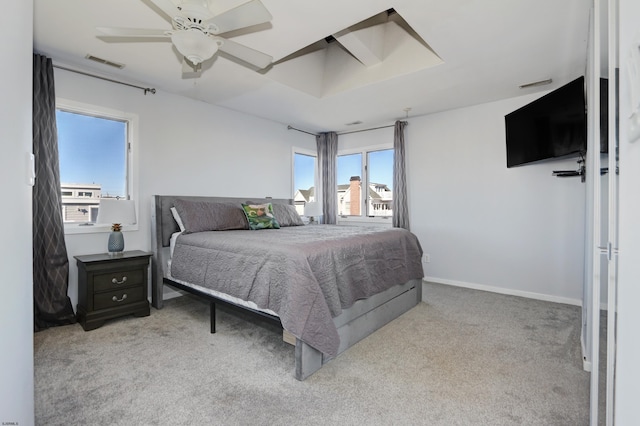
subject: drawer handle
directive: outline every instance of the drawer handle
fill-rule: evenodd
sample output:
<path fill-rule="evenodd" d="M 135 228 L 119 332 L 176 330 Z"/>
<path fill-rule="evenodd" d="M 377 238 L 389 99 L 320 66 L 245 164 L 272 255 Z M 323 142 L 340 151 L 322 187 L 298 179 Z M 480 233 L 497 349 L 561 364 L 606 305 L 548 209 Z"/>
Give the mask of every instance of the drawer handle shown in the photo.
<path fill-rule="evenodd" d="M 127 293 L 123 294 L 122 298 L 119 299 L 115 296 L 112 297 L 112 301 L 116 302 L 120 302 L 124 301 L 127 297 Z"/>
<path fill-rule="evenodd" d="M 114 278 L 110 281 L 114 284 L 122 284 L 126 282 L 127 281 L 127 277 L 125 276 L 123 276 L 122 280 L 119 281 L 115 278 Z"/>

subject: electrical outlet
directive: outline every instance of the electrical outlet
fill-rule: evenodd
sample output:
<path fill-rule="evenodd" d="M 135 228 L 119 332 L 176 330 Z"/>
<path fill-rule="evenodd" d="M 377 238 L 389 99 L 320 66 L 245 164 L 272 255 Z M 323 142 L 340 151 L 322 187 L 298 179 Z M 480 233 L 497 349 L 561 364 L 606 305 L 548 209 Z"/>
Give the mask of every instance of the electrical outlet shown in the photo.
<path fill-rule="evenodd" d="M 423 263 L 430 263 L 430 255 L 428 254 L 423 254 L 422 259 Z"/>

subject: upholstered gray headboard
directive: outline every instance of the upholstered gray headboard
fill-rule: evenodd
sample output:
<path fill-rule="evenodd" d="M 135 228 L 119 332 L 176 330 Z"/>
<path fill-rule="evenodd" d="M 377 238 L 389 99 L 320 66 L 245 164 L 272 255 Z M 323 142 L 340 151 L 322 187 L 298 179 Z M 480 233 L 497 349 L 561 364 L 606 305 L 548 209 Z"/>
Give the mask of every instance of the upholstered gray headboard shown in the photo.
<path fill-rule="evenodd" d="M 163 304 L 162 301 L 164 270 L 169 259 L 169 248 L 171 235 L 179 230 L 178 226 L 173 217 L 171 209 L 174 205 L 176 199 L 183 199 L 193 201 L 220 202 L 229 203 L 229 202 L 246 203 L 265 203 L 269 202 L 287 204 L 293 204 L 293 199 L 281 199 L 246 197 L 230 197 L 196 196 L 154 195 L 152 201 L 152 218 L 151 222 L 152 226 L 152 245 L 154 254 L 153 259 L 152 276 L 152 305 L 157 308 L 161 308 Z"/>

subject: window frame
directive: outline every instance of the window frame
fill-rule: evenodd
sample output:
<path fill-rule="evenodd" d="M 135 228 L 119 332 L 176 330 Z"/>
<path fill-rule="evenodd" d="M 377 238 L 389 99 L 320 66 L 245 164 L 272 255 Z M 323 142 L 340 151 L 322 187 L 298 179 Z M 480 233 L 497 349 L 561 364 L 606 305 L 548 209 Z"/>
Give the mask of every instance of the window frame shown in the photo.
<path fill-rule="evenodd" d="M 361 154 L 361 174 L 362 177 L 361 186 L 368 189 L 370 180 L 369 174 L 368 153 L 375 151 L 390 150 L 394 149 L 392 142 L 387 144 L 371 145 L 339 150 L 338 149 L 337 156 Z M 387 225 L 392 226 L 392 216 L 379 216 L 371 217 L 367 215 L 368 204 L 366 201 L 366 195 L 369 191 L 361 191 L 361 197 L 360 202 L 362 211 L 367 213 L 360 216 L 344 216 L 340 215 L 336 211 L 337 223 L 345 223 L 354 224 L 359 223 Z"/>
<path fill-rule="evenodd" d="M 119 121 L 123 121 L 127 123 L 125 168 L 126 172 L 125 181 L 127 192 L 127 198 L 134 201 L 136 213 L 136 224 L 125 226 L 123 231 L 137 231 L 139 228 L 139 221 L 140 213 L 137 189 L 138 186 L 136 168 L 137 164 L 135 161 L 137 149 L 138 122 L 138 118 L 137 114 L 130 113 L 112 109 L 92 104 L 88 104 L 62 98 L 56 98 L 56 111 L 59 110 L 72 113 Z M 64 223 L 64 229 L 65 235 L 70 234 L 79 234 L 102 233 L 111 232 L 111 225 L 107 224 L 95 224 L 89 225 L 77 223 Z"/>

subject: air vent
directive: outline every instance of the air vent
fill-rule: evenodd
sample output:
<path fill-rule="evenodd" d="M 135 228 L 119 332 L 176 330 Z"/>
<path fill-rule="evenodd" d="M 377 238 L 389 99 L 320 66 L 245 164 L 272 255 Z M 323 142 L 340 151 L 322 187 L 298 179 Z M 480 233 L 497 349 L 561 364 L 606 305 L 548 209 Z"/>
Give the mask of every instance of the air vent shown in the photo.
<path fill-rule="evenodd" d="M 111 61 L 91 55 L 92 54 L 88 54 L 84 57 L 89 60 L 90 60 L 106 65 L 120 69 L 124 68 L 126 66 L 123 64 Z"/>
<path fill-rule="evenodd" d="M 551 84 L 552 83 L 552 79 L 545 79 L 547 80 L 542 80 L 534 82 L 523 84 L 518 87 L 521 89 L 527 88 L 531 87 L 534 87 Z"/>

